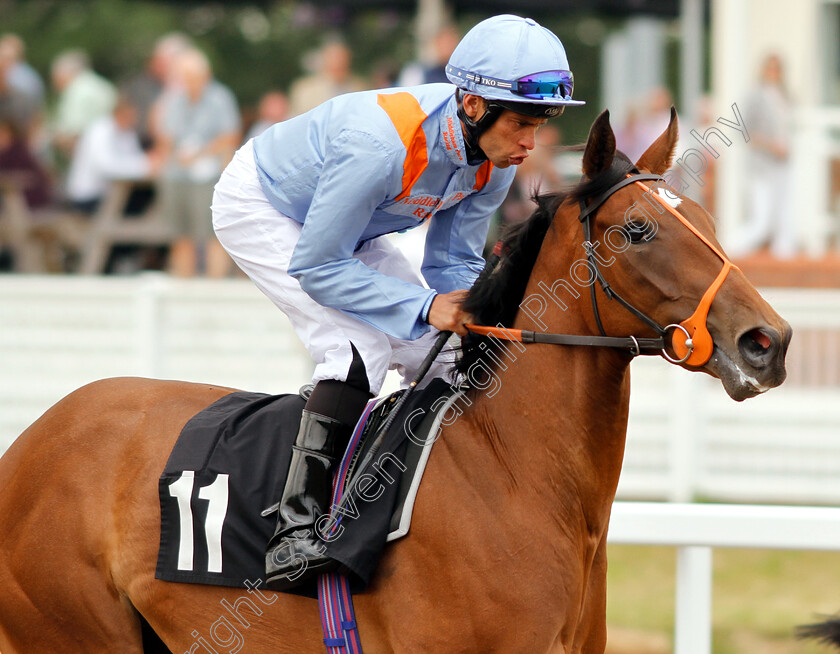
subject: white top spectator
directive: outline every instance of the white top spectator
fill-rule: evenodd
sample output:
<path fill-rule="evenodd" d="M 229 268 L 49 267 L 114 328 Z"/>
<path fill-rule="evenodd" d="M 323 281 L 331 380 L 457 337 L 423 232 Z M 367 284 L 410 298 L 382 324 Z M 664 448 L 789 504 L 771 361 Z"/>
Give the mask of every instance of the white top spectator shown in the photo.
<path fill-rule="evenodd" d="M 67 195 L 70 200 L 77 203 L 91 202 L 101 199 L 107 191 L 109 182 L 116 179 L 141 179 L 151 175 L 151 166 L 149 158 L 142 150 L 135 127 L 137 112 L 130 104 L 119 103 L 111 115 L 102 117 L 87 128 L 79 140 L 74 151 L 67 180 Z"/>

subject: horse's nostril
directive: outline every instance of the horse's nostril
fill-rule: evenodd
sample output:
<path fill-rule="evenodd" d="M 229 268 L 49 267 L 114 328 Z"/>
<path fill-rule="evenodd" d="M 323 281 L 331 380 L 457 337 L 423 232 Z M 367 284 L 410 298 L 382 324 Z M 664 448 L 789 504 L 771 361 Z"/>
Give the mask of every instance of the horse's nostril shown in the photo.
<path fill-rule="evenodd" d="M 748 363 L 757 367 L 762 367 L 769 363 L 777 349 L 775 343 L 778 343 L 779 339 L 773 339 L 773 332 L 767 329 L 759 328 L 755 328 L 743 334 L 739 339 L 738 345 L 741 353 Z"/>
<path fill-rule="evenodd" d="M 764 333 L 759 329 L 754 329 L 747 333 L 753 339 L 756 344 L 764 350 L 767 350 L 771 345 L 771 339 Z"/>

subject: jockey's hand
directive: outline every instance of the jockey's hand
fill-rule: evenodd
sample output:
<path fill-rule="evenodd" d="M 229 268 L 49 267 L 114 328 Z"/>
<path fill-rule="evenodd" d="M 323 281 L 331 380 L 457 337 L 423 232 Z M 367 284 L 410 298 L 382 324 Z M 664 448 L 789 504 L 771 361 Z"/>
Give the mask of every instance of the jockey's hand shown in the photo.
<path fill-rule="evenodd" d="M 448 293 L 436 295 L 429 310 L 427 322 L 441 331 L 451 331 L 461 336 L 465 336 L 467 332 L 463 324 L 472 323 L 474 319 L 472 315 L 462 310 L 462 305 L 468 294 L 468 290 L 459 290 Z"/>

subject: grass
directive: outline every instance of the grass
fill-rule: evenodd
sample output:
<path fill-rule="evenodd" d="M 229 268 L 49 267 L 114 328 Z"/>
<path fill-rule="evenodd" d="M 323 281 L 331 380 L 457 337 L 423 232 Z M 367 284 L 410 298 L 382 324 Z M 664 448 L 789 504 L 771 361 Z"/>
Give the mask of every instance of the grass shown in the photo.
<path fill-rule="evenodd" d="M 763 550 L 715 549 L 713 555 L 713 654 L 829 654 L 830 650 L 823 646 L 794 640 L 793 633 L 796 625 L 814 621 L 816 614 L 832 614 L 840 610 L 840 553 Z M 617 632 L 642 632 L 673 643 L 676 549 L 665 547 L 609 546 L 607 623 Z"/>

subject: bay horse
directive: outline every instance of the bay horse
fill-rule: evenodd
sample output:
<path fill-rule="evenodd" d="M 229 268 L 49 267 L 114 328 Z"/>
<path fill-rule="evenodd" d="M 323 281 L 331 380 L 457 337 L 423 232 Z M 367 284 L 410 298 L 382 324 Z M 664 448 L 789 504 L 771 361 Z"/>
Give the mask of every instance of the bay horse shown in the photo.
<path fill-rule="evenodd" d="M 629 348 L 512 344 L 506 353 L 497 347 L 494 362 L 498 383 L 491 389 L 474 388 L 462 413 L 443 429 L 429 460 L 415 507 L 410 535 L 387 548 L 369 590 L 355 597 L 356 615 L 364 648 L 369 653 L 408 652 L 603 653 L 606 645 L 606 537 L 611 508 L 622 464 L 629 406 Z M 185 421 L 232 389 L 199 384 L 141 379 L 111 379 L 88 384 L 57 403 L 18 438 L 0 461 L 0 590 L 0 650 L 3 654 L 184 652 L 319 653 L 324 651 L 317 601 L 268 591 L 168 583 L 155 579 L 159 527 L 158 478 Z M 585 180 L 572 191 L 545 198 L 533 217 L 506 241 L 501 263 L 474 286 L 467 303 L 480 324 L 532 329 L 578 335 L 600 335 L 653 338 L 656 330 L 624 306 L 599 293 L 562 291 L 556 280 L 568 278 L 571 265 L 620 228 L 628 234 L 617 250 L 595 252 L 612 292 L 660 325 L 675 325 L 695 312 L 722 269 L 712 217 L 689 198 L 676 195 L 672 201 L 691 228 L 664 212 L 655 227 L 625 220 L 628 208 L 648 202 L 639 184 L 628 183 L 601 200 L 586 237 L 579 212 L 634 167 L 617 148 L 607 111 L 594 122 L 581 159 Z M 664 353 L 684 367 L 717 376 L 730 396 L 739 401 L 781 384 L 785 376 L 784 358 L 791 330 L 735 267 L 721 280 L 705 321 L 714 344 L 707 361 L 692 366 L 673 341 Z M 672 111 L 671 124 L 634 165 L 640 172 L 660 175 L 670 168 L 677 142 L 677 115 Z"/>

